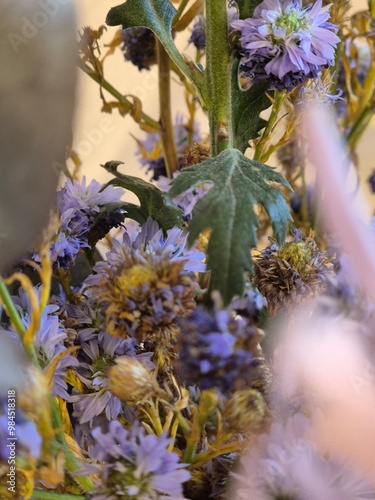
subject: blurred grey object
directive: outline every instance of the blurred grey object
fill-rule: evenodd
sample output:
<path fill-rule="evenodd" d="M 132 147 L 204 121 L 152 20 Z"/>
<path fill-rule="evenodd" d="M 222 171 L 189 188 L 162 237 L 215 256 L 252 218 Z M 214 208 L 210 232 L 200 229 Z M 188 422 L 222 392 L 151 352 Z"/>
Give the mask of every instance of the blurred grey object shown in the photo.
<path fill-rule="evenodd" d="M 76 34 L 74 10 L 70 0 L 0 0 L 0 231 L 0 274 L 4 272 L 10 265 L 32 248 L 38 234 L 47 222 L 50 208 L 54 201 L 61 168 L 65 165 L 66 147 L 70 144 L 75 92 L 76 72 Z"/>

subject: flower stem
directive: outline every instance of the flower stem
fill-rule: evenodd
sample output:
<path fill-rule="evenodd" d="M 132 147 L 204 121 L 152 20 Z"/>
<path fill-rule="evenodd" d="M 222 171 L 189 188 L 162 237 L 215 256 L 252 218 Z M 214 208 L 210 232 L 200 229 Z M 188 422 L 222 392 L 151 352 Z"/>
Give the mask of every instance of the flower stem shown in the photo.
<path fill-rule="evenodd" d="M 170 78 L 171 64 L 169 56 L 160 41 L 157 39 L 157 54 L 159 73 L 159 94 L 160 116 L 160 133 L 163 146 L 165 164 L 168 178 L 172 178 L 173 174 L 178 168 L 178 163 L 176 147 L 174 136 L 174 129 L 172 120 L 171 103 L 171 82 Z"/>
<path fill-rule="evenodd" d="M 101 76 L 99 75 L 86 64 L 83 61 L 79 60 L 78 65 L 83 71 L 114 97 L 115 97 L 122 106 L 130 111 L 133 109 L 133 103 L 125 97 L 106 80 L 101 78 Z M 141 114 L 141 122 L 145 123 L 157 131 L 160 129 L 159 123 L 155 120 L 142 111 Z"/>
<path fill-rule="evenodd" d="M 173 26 L 175 26 L 181 17 L 182 14 L 185 8 L 189 1 L 190 0 L 181 0 L 181 2 L 178 8 L 175 16 L 173 20 Z"/>
<path fill-rule="evenodd" d="M 266 144 L 269 139 L 270 135 L 274 128 L 278 118 L 279 113 L 284 102 L 285 96 L 285 91 L 280 92 L 275 90 L 274 98 L 271 113 L 266 126 L 260 139 L 256 145 L 253 159 L 257 161 L 263 161 L 266 156 L 267 158 L 267 152 L 265 153 L 263 152 Z"/>
<path fill-rule="evenodd" d="M 230 64 L 230 51 L 228 37 L 227 4 L 227 0 L 206 0 L 206 55 L 207 59 L 206 70 L 208 101 L 208 112 L 210 129 L 211 145 L 211 156 L 217 156 L 221 152 L 233 146 L 233 140 L 231 122 L 231 104 L 230 93 L 231 89 Z"/>
<path fill-rule="evenodd" d="M 5 310 L 11 321 L 13 327 L 22 339 L 25 335 L 26 329 L 16 308 L 12 300 L 8 290 L 2 278 L 0 276 L 0 297 L 4 305 Z"/>
<path fill-rule="evenodd" d="M 190 439 L 187 443 L 184 454 L 183 459 L 183 463 L 184 463 L 188 464 L 193 462 L 197 444 L 195 440 Z"/>

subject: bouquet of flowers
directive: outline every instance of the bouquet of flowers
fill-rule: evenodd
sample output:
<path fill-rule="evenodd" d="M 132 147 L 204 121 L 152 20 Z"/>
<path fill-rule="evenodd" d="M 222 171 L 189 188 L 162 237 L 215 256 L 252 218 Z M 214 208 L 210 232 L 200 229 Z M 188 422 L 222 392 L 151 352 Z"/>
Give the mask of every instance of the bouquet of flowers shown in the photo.
<path fill-rule="evenodd" d="M 6 119 L 0 145 L 4 170 L 0 235 L 1 362 L 4 367 L 0 388 L 0 497 L 6 499 L 147 500 L 158 499 L 225 500 L 312 499 L 316 500 L 375 499 L 374 454 L 375 369 L 373 229 L 359 218 L 360 211 L 344 183 L 349 168 L 359 178 L 358 146 L 375 110 L 375 2 L 369 0 L 367 9 L 352 14 L 351 0 L 128 0 L 107 12 L 106 27 L 79 29 L 78 48 L 69 1 L 1 2 L 6 26 L 0 29 L 0 59 L 10 66 L 10 77 L 1 83 Z M 79 157 L 68 144 L 73 105 L 76 60 L 81 71 L 98 83 L 103 113 L 116 113 L 138 124 L 137 157 L 149 180 L 128 175 L 122 161 L 111 158 L 101 166 L 112 176 L 106 184 L 87 179 Z M 160 116 L 147 115 L 139 98 L 115 87 L 105 77 L 105 61 L 120 50 L 125 64 L 146 71 L 157 64 Z M 186 107 L 172 117 L 171 79 L 184 87 Z M 209 135 L 205 138 L 196 119 L 199 108 L 207 115 Z M 38 109 L 43 127 L 37 141 L 29 139 Z M 194 57 L 179 52 L 177 39 L 190 45 Z M 15 149 L 11 134 L 22 133 L 21 147 Z M 139 203 L 127 202 L 126 192 L 135 194 Z M 22 94 L 24 113 L 16 114 Z M 367 181 L 375 193 L 374 173 Z M 51 116 L 61 124 L 51 129 Z M 311 175 L 311 162 L 316 166 L 317 176 Z"/>

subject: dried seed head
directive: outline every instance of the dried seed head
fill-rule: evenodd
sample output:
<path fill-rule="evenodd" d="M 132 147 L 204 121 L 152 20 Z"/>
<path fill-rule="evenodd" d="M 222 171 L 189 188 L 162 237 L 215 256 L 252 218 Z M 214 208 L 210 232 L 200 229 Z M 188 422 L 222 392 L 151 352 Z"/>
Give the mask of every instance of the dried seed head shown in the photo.
<path fill-rule="evenodd" d="M 107 374 L 108 378 L 108 389 L 116 396 L 130 405 L 138 404 L 142 400 L 151 398 L 161 392 L 154 375 L 137 359 L 129 356 L 116 357 L 116 364 L 108 368 Z"/>

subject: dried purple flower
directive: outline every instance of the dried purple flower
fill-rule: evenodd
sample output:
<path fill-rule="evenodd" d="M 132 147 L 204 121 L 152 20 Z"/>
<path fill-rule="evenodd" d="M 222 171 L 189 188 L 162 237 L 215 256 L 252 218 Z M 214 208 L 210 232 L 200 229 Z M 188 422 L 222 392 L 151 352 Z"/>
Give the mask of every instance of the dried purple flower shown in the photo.
<path fill-rule="evenodd" d="M 297 229 L 292 240 L 279 247 L 273 238 L 269 238 L 271 244 L 264 249 L 254 261 L 255 266 L 254 283 L 262 294 L 267 300 L 269 311 L 274 314 L 286 307 L 307 300 L 325 288 L 328 278 L 334 274 L 332 262 L 327 253 L 319 251 L 312 233 L 307 237 Z"/>
<path fill-rule="evenodd" d="M 341 39 L 335 34 L 338 27 L 328 22 L 330 5 L 322 7 L 322 0 L 319 0 L 303 9 L 302 0 L 265 0 L 256 7 L 252 18 L 231 22 L 232 27 L 241 31 L 241 45 L 242 49 L 241 70 L 254 81 L 267 80 L 271 88 L 291 90 L 311 78 L 316 78 L 323 68 L 333 65 L 335 48 Z"/>
<path fill-rule="evenodd" d="M 183 469 L 183 465 L 179 463 L 178 455 L 168 450 L 168 446 L 171 441 L 165 433 L 158 437 L 152 434 L 146 434 L 144 429 L 135 423 L 130 431 L 126 430 L 118 421 L 112 421 L 109 426 L 109 433 L 103 433 L 100 427 L 93 429 L 92 434 L 96 442 L 90 453 L 92 457 L 105 463 L 98 468 L 98 472 L 102 476 L 97 488 L 92 493 L 92 500 L 116 500 L 120 498 L 124 499 L 145 500 L 157 500 L 164 497 L 176 500 L 183 500 L 182 484 L 190 478 L 190 473 Z"/>
<path fill-rule="evenodd" d="M 63 187 L 57 194 L 57 206 L 60 216 L 61 226 L 55 237 L 50 249 L 51 254 L 51 258 L 54 263 L 54 267 L 60 267 L 67 268 L 74 260 L 76 256 L 81 249 L 89 247 L 88 240 L 89 231 L 92 229 L 94 220 L 103 206 L 113 203 L 120 203 L 123 189 L 117 189 L 112 186 L 108 186 L 103 190 L 103 186 L 94 179 L 86 186 L 86 178 L 83 177 L 82 183 L 75 180 L 68 179 Z M 99 225 L 96 229 L 100 238 L 104 236 L 112 227 L 116 227 L 122 223 L 124 210 L 118 209 L 102 218 Z M 34 260 L 40 261 L 39 255 L 35 253 Z"/>
<path fill-rule="evenodd" d="M 192 30 L 191 36 L 189 40 L 189 44 L 191 43 L 195 46 L 197 50 L 204 50 L 206 45 L 206 27 L 205 18 L 201 13 L 197 18 Z"/>
<path fill-rule="evenodd" d="M 156 39 L 154 33 L 149 29 L 141 27 L 135 28 L 128 28 L 122 31 L 123 46 L 122 49 L 124 53 L 125 60 L 132 62 L 140 70 L 144 69 L 149 70 L 151 65 L 155 64 L 157 61 L 156 46 Z"/>
<path fill-rule="evenodd" d="M 171 260 L 171 252 L 163 252 L 159 254 L 143 252 L 120 244 L 119 253 L 100 266 L 100 281 L 92 285 L 93 291 L 104 305 L 108 331 L 116 337 L 134 336 L 138 341 L 142 341 L 157 328 L 169 327 L 177 317 L 189 314 L 195 308 L 195 286 L 193 281 L 184 270 L 184 260 L 177 259 Z"/>
<path fill-rule="evenodd" d="M 226 393 L 251 386 L 259 378 L 258 365 L 259 348 L 258 343 L 261 337 L 257 330 L 240 318 L 234 318 L 224 310 L 217 311 L 213 315 L 199 307 L 192 315 L 187 318 L 180 320 L 179 324 L 181 329 L 179 362 L 187 384 L 195 384 L 201 389 L 219 388 L 222 393 Z M 245 337 L 246 341 L 242 342 Z"/>

